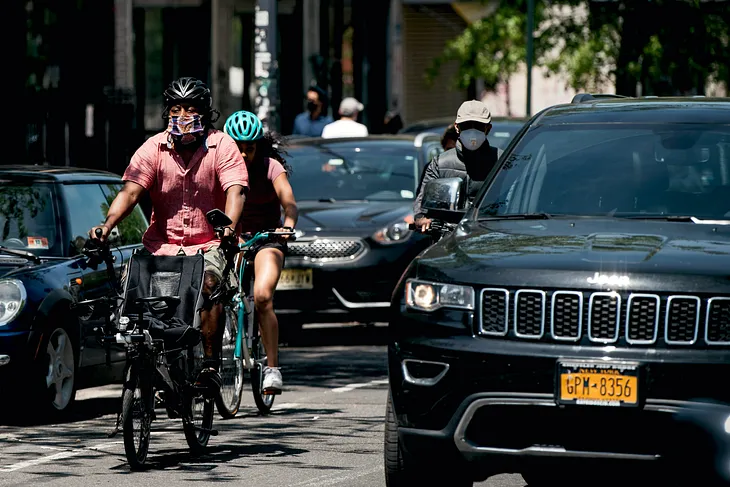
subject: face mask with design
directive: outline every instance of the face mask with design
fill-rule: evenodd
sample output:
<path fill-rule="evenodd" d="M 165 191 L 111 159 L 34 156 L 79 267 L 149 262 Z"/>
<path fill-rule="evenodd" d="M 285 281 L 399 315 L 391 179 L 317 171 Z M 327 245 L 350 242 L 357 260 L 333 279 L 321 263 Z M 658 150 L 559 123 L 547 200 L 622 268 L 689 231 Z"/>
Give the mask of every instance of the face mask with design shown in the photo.
<path fill-rule="evenodd" d="M 204 130 L 200 114 L 190 116 L 169 116 L 168 133 L 183 144 L 189 144 L 197 140 L 199 134 L 201 134 Z"/>
<path fill-rule="evenodd" d="M 476 150 L 483 145 L 486 139 L 486 133 L 477 129 L 468 129 L 460 132 L 459 137 L 465 149 L 470 150 Z"/>

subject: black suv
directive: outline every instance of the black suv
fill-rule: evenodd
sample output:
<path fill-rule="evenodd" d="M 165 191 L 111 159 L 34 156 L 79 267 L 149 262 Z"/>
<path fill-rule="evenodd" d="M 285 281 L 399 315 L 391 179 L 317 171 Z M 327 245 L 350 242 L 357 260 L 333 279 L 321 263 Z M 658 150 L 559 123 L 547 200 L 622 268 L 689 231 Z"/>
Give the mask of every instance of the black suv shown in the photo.
<path fill-rule="evenodd" d="M 500 472 L 521 472 L 531 485 L 595 485 L 595 481 L 618 474 L 621 485 L 634 485 L 638 473 L 667 472 L 730 477 L 730 160 L 730 103 L 727 99 L 693 98 L 633 98 L 581 95 L 570 104 L 549 107 L 533 117 L 511 143 L 473 204 L 460 212 L 460 180 L 440 179 L 427 186 L 424 200 L 431 217 L 459 224 L 451 233 L 419 255 L 406 270 L 394 292 L 391 306 L 389 356 L 389 393 L 385 434 L 386 477 L 389 486 L 411 485 L 417 476 L 463 486 Z"/>

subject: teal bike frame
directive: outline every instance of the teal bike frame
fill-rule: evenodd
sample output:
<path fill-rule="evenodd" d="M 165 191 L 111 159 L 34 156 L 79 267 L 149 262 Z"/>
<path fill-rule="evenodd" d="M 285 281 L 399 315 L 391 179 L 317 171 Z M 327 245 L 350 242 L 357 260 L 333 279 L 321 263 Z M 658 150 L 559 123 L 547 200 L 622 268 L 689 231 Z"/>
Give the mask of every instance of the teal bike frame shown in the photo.
<path fill-rule="evenodd" d="M 247 318 L 248 314 L 247 304 L 244 299 L 252 299 L 252 296 L 244 296 L 243 289 L 243 280 L 247 264 L 247 259 L 243 257 L 238 274 L 238 292 L 234 299 L 237 309 L 238 332 L 236 338 L 234 357 L 238 361 L 244 353 L 243 344 L 243 339 L 246 338 L 246 345 L 249 353 L 244 367 L 249 369 L 254 367 L 253 360 L 251 356 L 251 343 L 248 342 L 254 338 L 249 336 Z M 238 244 L 239 250 L 244 251 L 250 249 L 253 244 L 259 240 L 266 239 L 273 235 L 293 235 L 293 233 L 282 233 L 268 232 L 258 232 L 250 239 L 242 243 Z M 253 289 L 249 289 L 249 293 L 253 294 Z M 248 306 L 254 307 L 251 301 Z"/>

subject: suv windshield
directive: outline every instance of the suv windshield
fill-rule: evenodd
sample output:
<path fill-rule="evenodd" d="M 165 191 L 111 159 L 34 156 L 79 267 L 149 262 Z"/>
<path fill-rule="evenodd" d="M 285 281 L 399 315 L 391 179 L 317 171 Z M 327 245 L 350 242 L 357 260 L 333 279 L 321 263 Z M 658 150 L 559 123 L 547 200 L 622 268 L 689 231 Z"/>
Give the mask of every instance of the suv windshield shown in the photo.
<path fill-rule="evenodd" d="M 730 125 L 694 124 L 582 124 L 539 126 L 527 133 L 507 158 L 491 186 L 479 203 L 479 217 L 542 213 L 557 215 L 634 217 L 692 216 L 702 219 L 730 219 Z"/>
<path fill-rule="evenodd" d="M 52 185 L 42 184 L 18 184 L 3 182 L 0 188 L 0 245 L 14 249 L 30 250 L 40 255 L 60 255 L 60 248 L 57 244 L 57 228 L 56 213 L 54 205 L 54 191 Z"/>
<path fill-rule="evenodd" d="M 292 165 L 291 185 L 298 200 L 318 200 L 322 199 L 345 200 L 412 200 L 415 194 L 419 168 L 418 154 L 411 142 L 402 144 L 374 143 L 347 144 L 313 147 L 293 147 L 287 149 L 287 160 Z"/>

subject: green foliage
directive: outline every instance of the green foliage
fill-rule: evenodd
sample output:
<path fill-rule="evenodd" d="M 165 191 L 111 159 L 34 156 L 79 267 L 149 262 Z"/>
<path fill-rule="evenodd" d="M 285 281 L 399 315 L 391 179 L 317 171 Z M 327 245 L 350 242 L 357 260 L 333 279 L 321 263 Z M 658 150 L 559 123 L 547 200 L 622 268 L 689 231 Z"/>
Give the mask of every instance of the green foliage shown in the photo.
<path fill-rule="evenodd" d="M 42 195 L 40 189 L 29 186 L 5 186 L 0 193 L 0 221 L 3 221 L 2 230 L 2 241 L 7 240 L 11 233 L 13 224 L 17 229 L 17 233 L 13 231 L 13 235 L 17 235 L 17 238 L 24 239 L 29 235 L 25 220 L 26 216 L 35 219 L 39 213 L 44 211 L 48 203 L 47 199 L 48 193 Z"/>
<path fill-rule="evenodd" d="M 696 89 L 701 94 L 707 79 L 727 81 L 730 76 L 730 9 L 727 2 L 701 2 L 697 0 L 625 0 L 613 2 L 588 3 L 575 0 L 535 0 L 534 66 L 545 68 L 548 74 L 562 74 L 573 89 L 591 91 L 614 79 L 619 90 L 632 90 L 638 80 L 645 86 L 645 94 L 678 94 Z M 435 59 L 426 74 L 427 81 L 432 82 L 446 62 L 455 62 L 459 65 L 454 85 L 462 90 L 478 79 L 483 79 L 488 90 L 493 88 L 523 68 L 526 57 L 526 0 L 501 0 L 495 10 L 487 17 L 468 26 L 459 36 L 447 43 L 442 54 Z"/>

